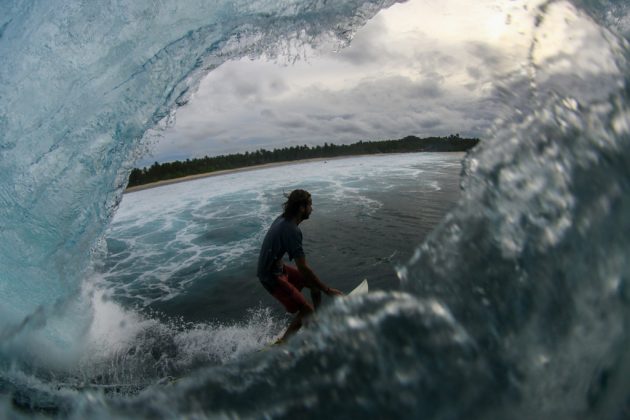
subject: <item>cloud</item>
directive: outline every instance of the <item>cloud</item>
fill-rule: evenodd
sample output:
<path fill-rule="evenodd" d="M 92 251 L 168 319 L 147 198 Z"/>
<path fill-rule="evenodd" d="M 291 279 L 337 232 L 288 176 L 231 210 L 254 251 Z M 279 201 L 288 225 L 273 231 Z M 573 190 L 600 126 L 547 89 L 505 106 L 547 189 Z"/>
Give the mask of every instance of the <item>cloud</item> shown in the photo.
<path fill-rule="evenodd" d="M 273 110 L 269 109 L 263 109 L 260 113 L 261 117 L 268 118 L 275 118 L 276 116 L 275 112 Z"/>
<path fill-rule="evenodd" d="M 336 114 L 332 113 L 329 111 L 323 111 L 320 113 L 311 113 L 306 115 L 307 118 L 320 122 L 324 122 L 325 123 L 330 122 L 336 120 L 351 120 L 357 118 L 356 114 L 352 113 L 348 113 Z"/>
<path fill-rule="evenodd" d="M 477 134 L 481 127 L 487 127 L 494 117 L 492 111 L 483 112 L 483 108 L 489 104 L 476 97 L 463 98 L 459 92 L 443 88 L 443 79 L 437 74 L 424 79 L 415 80 L 405 76 L 395 76 L 365 80 L 345 89 L 328 89 L 317 85 L 282 96 L 260 97 L 258 102 L 244 106 L 234 101 L 233 107 L 213 110 L 204 115 L 205 124 L 191 126 L 177 125 L 162 147 L 162 155 L 180 159 L 177 147 L 189 150 L 192 156 L 199 156 L 278 147 L 290 144 L 350 143 L 360 140 L 371 140 L 397 138 L 410 134 L 421 135 L 445 135 L 456 132 L 464 135 L 471 133 Z M 227 103 L 231 100 L 215 97 L 217 101 Z"/>
<path fill-rule="evenodd" d="M 359 36 L 357 36 L 349 46 L 338 53 L 338 60 L 352 64 L 354 66 L 363 66 L 370 65 L 376 62 L 380 63 L 385 59 L 391 60 L 396 56 L 387 43 L 389 30 L 386 25 L 381 15 L 378 15 L 371 20 L 369 24 L 364 27 Z"/>
<path fill-rule="evenodd" d="M 442 119 L 435 117 L 425 117 L 419 119 L 419 123 L 423 129 L 432 129 L 437 127 L 438 126 L 442 123 Z"/>
<path fill-rule="evenodd" d="M 384 11 L 358 31 L 351 45 L 339 53 L 321 52 L 293 65 L 286 66 L 263 60 L 242 60 L 226 63 L 212 72 L 202 82 L 188 105 L 179 110 L 175 126 L 166 131 L 152 158 L 162 161 L 286 146 L 296 144 L 348 143 L 357 141 L 398 138 L 411 134 L 422 136 L 445 135 L 457 132 L 461 135 L 481 136 L 501 112 L 497 92 L 493 87 L 499 75 L 518 64 L 519 51 L 506 53 L 506 46 L 483 38 L 483 31 L 465 30 L 469 27 L 483 29 L 482 21 L 467 22 L 466 16 L 441 24 L 429 4 L 413 0 Z M 481 1 L 474 6 L 487 13 L 494 3 Z M 451 30 L 463 26 L 458 32 Z"/>
<path fill-rule="evenodd" d="M 474 66 L 466 66 L 466 71 L 469 76 L 476 81 L 477 80 L 478 80 L 482 77 L 482 73 L 481 71 L 478 67 Z"/>
<path fill-rule="evenodd" d="M 503 66 L 506 58 L 502 52 L 502 51 L 492 47 L 489 45 L 482 42 L 475 41 L 467 42 L 467 50 L 471 55 L 475 56 L 483 62 L 485 66 L 495 68 L 499 68 Z"/>

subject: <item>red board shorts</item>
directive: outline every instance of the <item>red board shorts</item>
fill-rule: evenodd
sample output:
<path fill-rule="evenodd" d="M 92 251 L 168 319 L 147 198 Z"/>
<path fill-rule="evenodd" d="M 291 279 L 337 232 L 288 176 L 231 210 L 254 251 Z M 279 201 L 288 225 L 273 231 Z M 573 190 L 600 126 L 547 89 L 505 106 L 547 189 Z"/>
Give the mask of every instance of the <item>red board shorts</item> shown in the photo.
<path fill-rule="evenodd" d="M 306 299 L 304 295 L 300 291 L 306 286 L 303 275 L 296 269 L 290 266 L 284 265 L 282 274 L 276 276 L 276 284 L 271 293 L 276 299 L 282 303 L 288 313 L 295 313 L 303 307 L 306 306 L 313 310 L 312 306 Z"/>

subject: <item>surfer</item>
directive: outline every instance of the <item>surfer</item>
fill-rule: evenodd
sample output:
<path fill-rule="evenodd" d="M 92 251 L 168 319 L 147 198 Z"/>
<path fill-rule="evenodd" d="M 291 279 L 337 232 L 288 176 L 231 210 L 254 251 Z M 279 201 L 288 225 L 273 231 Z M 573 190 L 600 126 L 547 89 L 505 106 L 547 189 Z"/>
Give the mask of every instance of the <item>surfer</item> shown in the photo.
<path fill-rule="evenodd" d="M 328 286 L 321 281 L 307 263 L 302 244 L 302 233 L 299 227 L 300 222 L 308 219 L 312 211 L 312 197 L 306 190 L 296 189 L 289 194 L 283 206 L 284 211 L 271 225 L 263 241 L 258 261 L 257 275 L 260 281 L 267 291 L 283 305 L 288 312 L 296 315 L 281 338 L 275 344 L 281 343 L 300 329 L 305 319 L 317 309 L 321 301 L 321 291 L 329 296 L 342 296 L 342 292 Z M 284 264 L 283 257 L 287 253 L 290 260 L 294 260 L 297 268 Z M 310 289 L 312 305 L 300 291 L 305 287 Z"/>

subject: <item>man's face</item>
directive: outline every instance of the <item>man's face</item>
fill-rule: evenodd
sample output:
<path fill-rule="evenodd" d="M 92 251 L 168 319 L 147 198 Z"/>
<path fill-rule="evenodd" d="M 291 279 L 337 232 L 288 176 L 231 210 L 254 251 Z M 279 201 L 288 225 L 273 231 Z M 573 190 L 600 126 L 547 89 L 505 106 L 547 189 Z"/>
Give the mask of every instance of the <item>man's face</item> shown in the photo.
<path fill-rule="evenodd" d="M 301 208 L 303 209 L 302 216 L 302 220 L 305 220 L 309 218 L 311 213 L 312 213 L 312 201 L 310 198 L 306 206 Z"/>

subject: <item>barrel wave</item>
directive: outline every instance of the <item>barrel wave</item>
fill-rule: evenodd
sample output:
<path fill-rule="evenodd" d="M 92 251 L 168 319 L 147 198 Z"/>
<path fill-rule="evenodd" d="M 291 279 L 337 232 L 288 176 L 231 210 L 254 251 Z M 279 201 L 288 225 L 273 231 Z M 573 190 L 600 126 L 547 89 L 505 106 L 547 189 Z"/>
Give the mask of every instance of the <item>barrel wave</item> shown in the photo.
<path fill-rule="evenodd" d="M 318 323 L 280 350 L 253 353 L 230 326 L 206 326 L 188 329 L 158 321 L 103 301 L 93 280 L 93 260 L 103 247 L 102 238 L 120 202 L 134 159 L 145 150 L 153 135 L 191 95 L 202 77 L 228 59 L 290 52 L 304 44 L 348 43 L 357 27 L 394 1 L 186 1 L 151 2 L 6 1 L 0 19 L 0 240 L 0 413 L 13 417 L 39 412 L 71 417 L 310 417 L 497 418 L 622 419 L 630 413 L 629 303 L 630 250 L 630 85 L 628 8 L 623 1 L 528 3 L 529 53 L 519 72 L 498 77 L 494 87 L 506 111 L 481 144 L 464 158 L 461 199 L 407 263 L 397 268 L 402 289 L 339 301 L 320 313 Z M 196 362 L 173 350 L 182 342 L 191 343 L 206 331 L 231 341 L 231 355 L 218 352 L 212 364 L 196 369 Z M 268 315 L 260 308 L 239 331 L 273 335 Z M 552 35 L 563 40 L 563 49 L 546 44 Z M 125 337 L 111 325 L 134 325 Z M 105 355 L 95 355 L 110 342 L 118 346 Z M 156 347 L 164 355 L 157 364 L 152 354 Z M 176 382 L 163 379 L 171 375 L 184 376 Z"/>

